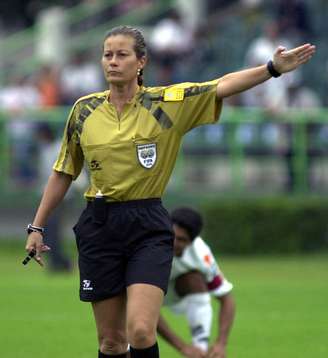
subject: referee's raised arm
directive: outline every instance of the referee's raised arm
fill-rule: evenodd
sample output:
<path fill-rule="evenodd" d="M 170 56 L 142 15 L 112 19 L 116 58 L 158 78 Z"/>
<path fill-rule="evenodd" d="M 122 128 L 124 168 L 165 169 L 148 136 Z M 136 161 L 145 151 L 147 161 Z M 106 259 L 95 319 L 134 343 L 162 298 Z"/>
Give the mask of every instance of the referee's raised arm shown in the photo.
<path fill-rule="evenodd" d="M 315 52 L 316 48 L 314 45 L 309 44 L 305 44 L 296 48 L 289 50 L 283 47 L 279 46 L 273 55 L 273 59 L 268 61 L 268 63 L 260 66 L 236 72 L 234 72 L 224 75 L 219 81 L 217 87 L 217 97 L 220 99 L 245 91 L 268 80 L 272 77 L 278 77 L 284 73 L 289 72 L 294 70 L 303 64 L 309 61 Z"/>

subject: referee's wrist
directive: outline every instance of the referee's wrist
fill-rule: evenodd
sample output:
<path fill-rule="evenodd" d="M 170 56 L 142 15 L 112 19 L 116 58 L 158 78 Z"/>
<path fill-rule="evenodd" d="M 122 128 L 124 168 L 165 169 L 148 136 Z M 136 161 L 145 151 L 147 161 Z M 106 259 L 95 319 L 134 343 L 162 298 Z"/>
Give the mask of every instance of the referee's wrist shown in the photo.
<path fill-rule="evenodd" d="M 28 224 L 26 228 L 27 233 L 30 234 L 33 232 L 36 232 L 42 235 L 43 235 L 45 230 L 44 227 L 37 226 L 30 224 Z"/>
<path fill-rule="evenodd" d="M 279 72 L 278 72 L 274 66 L 274 64 L 272 60 L 269 60 L 267 63 L 267 70 L 272 77 L 276 78 L 281 76 L 283 74 Z"/>

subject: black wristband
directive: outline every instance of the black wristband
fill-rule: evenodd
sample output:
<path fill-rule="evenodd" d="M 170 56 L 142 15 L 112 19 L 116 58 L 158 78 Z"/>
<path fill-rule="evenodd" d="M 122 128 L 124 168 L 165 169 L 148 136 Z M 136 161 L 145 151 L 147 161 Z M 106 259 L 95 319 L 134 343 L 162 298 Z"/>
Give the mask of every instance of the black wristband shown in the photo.
<path fill-rule="evenodd" d="M 35 226 L 31 224 L 28 224 L 27 228 L 26 229 L 27 233 L 29 234 L 33 232 L 37 232 L 41 234 L 42 236 L 44 232 L 44 228 Z"/>
<path fill-rule="evenodd" d="M 271 76 L 275 77 L 276 78 L 280 76 L 281 76 L 281 72 L 280 74 L 274 67 L 273 62 L 272 60 L 269 60 L 267 64 L 267 69 Z"/>

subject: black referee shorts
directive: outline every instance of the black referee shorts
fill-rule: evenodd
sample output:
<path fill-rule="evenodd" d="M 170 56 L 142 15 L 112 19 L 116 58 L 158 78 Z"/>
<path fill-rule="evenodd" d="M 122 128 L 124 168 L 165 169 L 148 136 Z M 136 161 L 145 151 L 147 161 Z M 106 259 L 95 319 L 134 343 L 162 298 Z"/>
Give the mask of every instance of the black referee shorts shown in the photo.
<path fill-rule="evenodd" d="M 137 283 L 144 283 L 154 285 L 162 289 L 166 294 L 173 255 L 173 244 L 174 238 L 171 220 L 168 213 L 162 204 L 160 199 L 146 199 L 141 200 L 122 202 L 106 203 L 103 223 L 98 223 L 94 218 L 93 202 L 89 202 L 73 229 L 75 233 L 79 256 L 80 284 L 80 300 L 89 302 L 101 300 L 115 296 L 125 290 L 127 286 Z"/>

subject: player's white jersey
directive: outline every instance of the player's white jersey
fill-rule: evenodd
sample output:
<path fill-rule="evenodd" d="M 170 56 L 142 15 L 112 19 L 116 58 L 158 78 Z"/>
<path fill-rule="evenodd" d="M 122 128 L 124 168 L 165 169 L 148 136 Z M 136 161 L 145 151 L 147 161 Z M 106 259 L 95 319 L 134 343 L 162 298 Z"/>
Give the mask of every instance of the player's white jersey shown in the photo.
<path fill-rule="evenodd" d="M 221 297 L 227 294 L 232 290 L 233 286 L 224 276 L 217 263 L 208 245 L 203 241 L 201 237 L 196 237 L 190 245 L 185 248 L 181 257 L 173 257 L 172 267 L 167 295 L 165 296 L 164 303 L 174 314 L 185 315 L 192 333 L 192 341 L 193 345 L 205 351 L 208 351 L 208 339 L 210 335 L 213 311 L 211 303 L 211 294 Z M 175 291 L 175 278 L 191 271 L 197 271 L 202 273 L 206 281 L 208 288 L 208 292 L 188 294 L 183 297 L 179 297 Z"/>
<path fill-rule="evenodd" d="M 204 276 L 208 286 L 209 291 L 214 295 L 218 297 L 225 295 L 232 290 L 233 286 L 224 276 L 220 269 L 210 248 L 201 237 L 196 237 L 190 245 L 185 248 L 181 257 L 174 257 L 173 260 L 170 278 L 171 283 L 179 276 L 190 271 L 195 270 L 201 272 Z"/>

